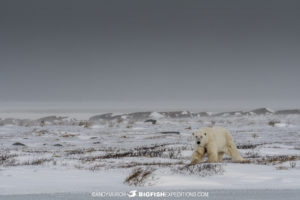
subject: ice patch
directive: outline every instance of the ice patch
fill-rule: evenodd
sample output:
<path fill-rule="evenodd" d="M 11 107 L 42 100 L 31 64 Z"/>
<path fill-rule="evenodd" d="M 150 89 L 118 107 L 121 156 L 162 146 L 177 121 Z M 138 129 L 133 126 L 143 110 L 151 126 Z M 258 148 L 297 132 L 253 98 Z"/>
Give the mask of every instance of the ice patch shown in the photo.
<path fill-rule="evenodd" d="M 157 112 L 152 112 L 150 115 L 150 117 L 155 119 L 159 119 L 165 117 L 163 115 Z"/>
<path fill-rule="evenodd" d="M 285 123 L 275 123 L 274 126 L 280 128 L 287 127 L 289 125 Z"/>

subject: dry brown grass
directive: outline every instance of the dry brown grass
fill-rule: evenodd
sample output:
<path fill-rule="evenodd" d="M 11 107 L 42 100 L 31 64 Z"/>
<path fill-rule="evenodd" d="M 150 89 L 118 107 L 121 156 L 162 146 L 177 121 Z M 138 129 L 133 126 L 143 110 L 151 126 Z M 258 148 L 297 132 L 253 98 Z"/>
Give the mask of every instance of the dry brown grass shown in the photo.
<path fill-rule="evenodd" d="M 160 146 L 140 147 L 129 150 L 122 152 L 115 152 L 117 151 L 112 152 L 108 152 L 107 151 L 105 155 L 87 156 L 81 157 L 80 160 L 89 162 L 97 160 L 106 159 L 116 159 L 128 157 L 146 157 L 153 158 L 157 157 L 160 158 L 181 159 L 181 151 L 187 149 L 187 147 L 183 147 L 179 146 L 179 147 L 166 148 L 166 147 L 162 148 L 162 145 Z"/>
<path fill-rule="evenodd" d="M 84 154 L 86 151 L 83 149 L 76 149 L 72 150 L 67 150 L 66 153 L 68 155 L 80 154 Z"/>
<path fill-rule="evenodd" d="M 284 163 L 282 162 L 293 161 L 300 160 L 300 156 L 295 155 L 291 156 L 285 155 L 278 155 L 274 156 L 266 156 L 258 159 L 252 160 L 252 162 L 251 163 L 264 165 L 268 165 L 270 164 L 274 165 Z"/>
<path fill-rule="evenodd" d="M 90 156 L 81 157 L 80 160 L 89 162 L 97 160 L 106 159 L 117 159 L 127 157 L 151 157 L 149 158 L 159 157 L 175 159 L 179 158 L 181 154 L 181 147 L 173 148 L 162 148 L 165 146 L 170 144 L 161 144 L 163 145 L 144 146 L 135 148 L 127 151 L 121 152 L 109 152 L 104 155 Z"/>
<path fill-rule="evenodd" d="M 89 166 L 89 170 L 95 171 L 104 169 L 108 169 L 125 168 L 142 167 L 155 167 L 153 166 L 162 167 L 166 167 L 182 165 L 185 163 L 181 161 L 177 161 L 179 162 L 134 162 L 119 164 L 113 163 L 115 162 L 108 164 L 110 163 L 104 163 L 96 164 L 90 167 Z"/>
<path fill-rule="evenodd" d="M 64 151 L 66 152 L 66 155 L 70 155 L 81 154 L 90 153 L 96 151 L 96 149 L 94 148 L 86 148 L 88 149 L 83 148 L 79 148 L 79 149 L 68 150 Z"/>
<path fill-rule="evenodd" d="M 70 137 L 74 137 L 78 135 L 75 134 L 65 134 L 60 137 L 62 137 L 66 138 Z"/>
<path fill-rule="evenodd" d="M 237 145 L 237 148 L 240 149 L 254 149 L 259 146 L 263 145 L 265 144 L 241 144 Z"/>
<path fill-rule="evenodd" d="M 147 169 L 139 168 L 135 168 L 131 173 L 125 180 L 124 183 L 125 183 L 132 186 L 141 186 L 145 185 L 145 184 L 147 180 L 152 174 L 155 170 L 156 169 L 150 168 L 145 168 Z"/>
<path fill-rule="evenodd" d="M 43 129 L 38 131 L 34 134 L 37 136 L 41 136 L 49 133 L 49 131 L 45 129 Z"/>
<path fill-rule="evenodd" d="M 11 154 L 7 154 L 5 155 L 1 155 L 0 158 L 0 165 L 7 167 L 10 166 L 14 166 L 31 165 L 40 165 L 46 162 L 54 161 L 52 160 L 54 159 L 46 158 L 40 158 L 32 160 L 22 161 L 23 162 L 19 161 L 13 158 L 17 157 L 17 155 Z"/>
<path fill-rule="evenodd" d="M 47 159 L 49 158 L 45 159 L 47 158 L 38 158 L 40 159 L 30 160 L 26 161 L 19 164 L 17 165 L 40 165 L 46 162 L 49 162 L 53 160 L 51 159 Z"/>
<path fill-rule="evenodd" d="M 15 165 L 13 164 L 17 161 L 14 158 L 18 155 L 14 154 L 11 154 L 7 151 L 4 151 L 0 153 L 0 167 L 1 165 L 4 166 L 10 166 Z"/>
<path fill-rule="evenodd" d="M 256 158 L 260 158 L 260 155 L 256 152 L 249 151 L 248 153 L 247 151 L 243 157 L 246 158 L 253 158 L 251 159 Z"/>
<path fill-rule="evenodd" d="M 93 161 L 101 159 L 117 159 L 127 157 L 161 157 L 161 156 L 163 153 L 163 151 L 158 151 L 160 150 L 155 151 L 153 150 L 151 151 L 130 151 L 119 153 L 107 153 L 106 155 L 94 156 L 85 157 L 81 158 L 81 160 L 88 161 Z"/>
<path fill-rule="evenodd" d="M 140 162 L 142 163 L 137 162 L 133 162 L 123 165 L 116 166 L 119 168 L 128 168 L 140 166 L 156 166 L 163 167 L 177 165 L 182 165 L 185 163 L 181 161 L 177 161 L 179 162 Z"/>
<path fill-rule="evenodd" d="M 173 169 L 174 172 L 177 173 L 188 175 L 195 175 L 203 177 L 208 176 L 216 175 L 220 175 L 224 173 L 224 169 L 222 164 L 204 163 L 200 163 L 202 164 L 195 164 L 197 165 L 189 164 L 182 167 L 178 167 Z"/>

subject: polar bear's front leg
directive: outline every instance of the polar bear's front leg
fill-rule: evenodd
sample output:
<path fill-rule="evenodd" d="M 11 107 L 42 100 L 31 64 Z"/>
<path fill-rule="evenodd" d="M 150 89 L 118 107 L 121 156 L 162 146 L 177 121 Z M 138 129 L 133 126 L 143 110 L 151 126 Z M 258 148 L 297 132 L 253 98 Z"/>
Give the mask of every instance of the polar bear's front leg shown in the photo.
<path fill-rule="evenodd" d="M 196 164 L 200 163 L 203 159 L 205 154 L 205 149 L 201 147 L 202 148 L 198 148 L 197 151 L 196 149 L 192 155 L 191 160 L 191 164 Z"/>
<path fill-rule="evenodd" d="M 207 162 L 210 163 L 214 163 L 218 162 L 218 155 L 217 148 L 214 143 L 212 143 L 208 145 L 207 146 L 208 159 Z"/>
<path fill-rule="evenodd" d="M 218 162 L 222 162 L 223 160 L 224 152 L 219 152 L 218 155 Z"/>

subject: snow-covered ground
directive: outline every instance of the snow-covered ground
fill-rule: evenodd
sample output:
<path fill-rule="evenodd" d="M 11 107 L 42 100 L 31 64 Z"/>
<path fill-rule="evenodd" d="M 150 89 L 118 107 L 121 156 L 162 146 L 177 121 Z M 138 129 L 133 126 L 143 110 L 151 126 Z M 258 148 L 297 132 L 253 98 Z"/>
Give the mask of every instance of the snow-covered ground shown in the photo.
<path fill-rule="evenodd" d="M 300 116 L 296 111 L 276 112 L 266 109 L 260 109 L 249 112 L 205 113 L 177 112 L 145 112 L 124 114 L 116 113 L 93 116 L 86 113 L 82 116 L 72 113 L 35 119 L 30 117 L 21 119 L 17 117 L 0 115 L 0 194 L 31 194 L 44 193 L 110 191 L 129 191 L 133 188 L 138 187 L 144 190 L 177 190 L 232 189 L 300 189 Z M 230 159 L 225 157 L 224 162 L 220 164 L 200 164 L 196 166 L 188 166 L 193 147 L 192 131 L 207 126 L 222 126 L 227 128 L 232 134 L 243 157 L 247 159 L 249 163 L 232 163 Z M 136 172 L 136 176 L 128 177 Z"/>

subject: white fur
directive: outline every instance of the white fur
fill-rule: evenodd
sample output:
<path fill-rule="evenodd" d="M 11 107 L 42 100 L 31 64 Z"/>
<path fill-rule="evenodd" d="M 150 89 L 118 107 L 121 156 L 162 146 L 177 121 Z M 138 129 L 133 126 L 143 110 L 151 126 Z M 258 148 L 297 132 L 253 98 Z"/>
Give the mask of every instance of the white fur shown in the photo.
<path fill-rule="evenodd" d="M 208 158 L 207 162 L 222 162 L 224 153 L 232 157 L 233 161 L 237 162 L 241 162 L 245 160 L 240 156 L 240 155 L 238 151 L 230 133 L 225 129 L 221 127 L 217 127 L 209 128 L 208 127 L 201 130 L 196 131 L 192 134 L 195 138 L 195 148 L 191 160 L 193 164 L 200 163 L 203 159 L 207 152 Z"/>

